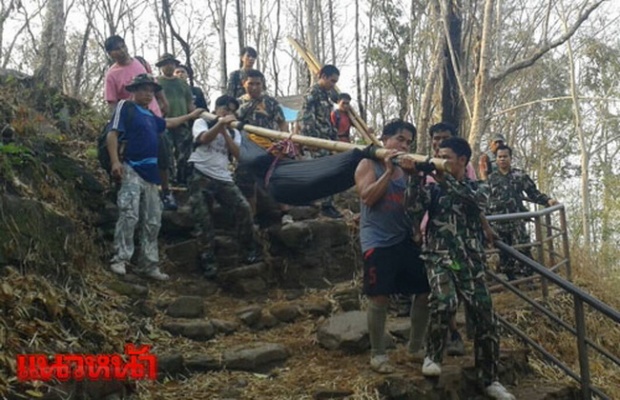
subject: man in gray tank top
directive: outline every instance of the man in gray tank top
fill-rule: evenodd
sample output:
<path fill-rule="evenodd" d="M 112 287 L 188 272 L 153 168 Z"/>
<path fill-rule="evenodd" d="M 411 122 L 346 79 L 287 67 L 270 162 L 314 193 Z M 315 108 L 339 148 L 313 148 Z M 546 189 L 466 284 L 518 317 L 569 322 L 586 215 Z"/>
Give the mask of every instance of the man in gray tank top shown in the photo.
<path fill-rule="evenodd" d="M 393 120 L 384 127 L 381 139 L 389 153 L 382 162 L 369 159 L 361 161 L 355 173 L 356 187 L 361 200 L 360 239 L 364 262 L 364 293 L 369 297 L 368 316 L 368 325 L 371 348 L 371 368 L 378 373 L 390 373 L 394 370 L 386 353 L 384 335 L 389 298 L 393 294 L 416 295 L 411 310 L 412 327 L 410 337 L 410 348 L 421 350 L 428 320 L 427 296 L 430 290 L 423 263 L 419 257 L 421 249 L 412 241 L 413 229 L 413 222 L 407 218 L 404 205 L 404 195 L 407 184 L 408 174 L 415 170 L 412 161 L 402 159 L 399 167 L 393 164 L 394 157 L 407 152 L 417 132 L 413 125 L 402 120 Z"/>

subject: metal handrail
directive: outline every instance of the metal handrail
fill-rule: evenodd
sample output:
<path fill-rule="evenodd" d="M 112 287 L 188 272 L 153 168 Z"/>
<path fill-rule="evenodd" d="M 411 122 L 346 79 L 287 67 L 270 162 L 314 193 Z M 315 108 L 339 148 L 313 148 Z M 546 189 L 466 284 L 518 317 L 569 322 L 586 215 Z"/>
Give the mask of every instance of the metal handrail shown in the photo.
<path fill-rule="evenodd" d="M 593 296 L 583 291 L 577 286 L 554 273 L 548 271 L 546 267 L 535 261 L 525 256 L 521 253 L 515 250 L 510 246 L 496 239 L 495 244 L 499 249 L 503 251 L 532 268 L 538 273 L 547 279 L 559 286 L 566 291 L 582 300 L 593 308 L 602 313 L 615 322 L 620 323 L 620 312 L 619 312 Z"/>
<path fill-rule="evenodd" d="M 583 303 L 585 303 L 620 325 L 620 312 L 614 309 L 553 272 L 549 271 L 545 266 L 527 257 L 502 241 L 496 240 L 495 244 L 497 248 L 526 265 L 546 279 L 555 284 L 573 296 L 575 308 L 575 318 L 576 328 L 567 330 L 576 336 L 579 358 L 580 376 L 573 372 L 569 368 L 522 332 L 502 318 L 499 319 L 507 328 L 515 333 L 543 354 L 547 360 L 551 361 L 571 377 L 580 382 L 583 400 L 591 399 L 593 393 L 604 399 L 610 399 L 597 388 L 592 386 L 590 382 L 590 374 L 588 354 L 588 345 L 609 359 L 617 365 L 619 365 L 615 356 L 609 357 L 609 353 L 605 351 L 601 352 L 599 346 L 594 344 L 586 337 L 585 322 Z M 519 296 L 516 289 L 508 282 L 501 279 L 496 280 Z M 558 205 L 558 209 L 563 208 L 562 204 Z M 548 209 L 543 211 L 552 212 Z M 559 324 L 564 327 L 564 324 Z"/>
<path fill-rule="evenodd" d="M 564 204 L 556 204 L 556 205 L 548 207 L 541 210 L 525 212 L 505 214 L 490 215 L 486 216 L 487 220 L 491 222 L 496 222 L 507 221 L 517 219 L 533 218 L 543 216 L 551 213 L 555 211 L 564 209 Z"/>

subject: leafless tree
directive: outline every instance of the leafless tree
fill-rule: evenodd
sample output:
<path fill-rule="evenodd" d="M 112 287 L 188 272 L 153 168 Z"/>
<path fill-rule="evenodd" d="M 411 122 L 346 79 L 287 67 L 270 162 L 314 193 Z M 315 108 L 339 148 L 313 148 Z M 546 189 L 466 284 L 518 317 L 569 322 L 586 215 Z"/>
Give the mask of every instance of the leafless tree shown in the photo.
<path fill-rule="evenodd" d="M 40 50 L 34 75 L 37 80 L 52 87 L 63 88 L 63 76 L 66 58 L 65 39 L 65 24 L 66 20 L 64 0 L 48 0 L 47 9 L 43 30 L 42 30 Z"/>

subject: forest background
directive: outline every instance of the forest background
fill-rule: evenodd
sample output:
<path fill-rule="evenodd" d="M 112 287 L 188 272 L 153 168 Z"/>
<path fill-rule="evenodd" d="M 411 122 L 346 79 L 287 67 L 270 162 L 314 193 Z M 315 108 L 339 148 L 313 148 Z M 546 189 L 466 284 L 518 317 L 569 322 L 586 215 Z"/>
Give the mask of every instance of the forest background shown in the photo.
<path fill-rule="evenodd" d="M 103 49 L 104 39 L 113 34 L 124 36 L 131 54 L 144 55 L 153 66 L 159 54 L 169 51 L 194 70 L 194 85 L 201 86 L 213 101 L 225 86 L 228 74 L 238 68 L 238 53 L 243 46 L 253 46 L 259 53 L 257 68 L 265 73 L 270 94 L 278 96 L 302 94 L 313 80 L 304 63 L 287 42 L 287 35 L 299 39 L 324 63 L 332 63 L 341 68 L 340 88 L 352 94 L 355 106 L 371 126 L 381 127 L 382 122 L 398 116 L 414 121 L 419 130 L 417 152 L 428 153 L 427 126 L 442 120 L 452 121 L 473 146 L 476 157 L 487 148 L 488 141 L 495 133 L 502 133 L 514 149 L 516 162 L 534 178 L 540 189 L 566 204 L 573 249 L 588 255 L 603 274 L 616 278 L 620 269 L 620 252 L 616 244 L 620 238 L 620 115 L 620 2 L 616 0 L 440 0 L 421 1 L 381 0 L 131 0 L 0 0 L 0 66 L 34 75 L 41 83 L 62 88 L 64 92 L 103 109 L 103 77 L 110 63 Z"/>

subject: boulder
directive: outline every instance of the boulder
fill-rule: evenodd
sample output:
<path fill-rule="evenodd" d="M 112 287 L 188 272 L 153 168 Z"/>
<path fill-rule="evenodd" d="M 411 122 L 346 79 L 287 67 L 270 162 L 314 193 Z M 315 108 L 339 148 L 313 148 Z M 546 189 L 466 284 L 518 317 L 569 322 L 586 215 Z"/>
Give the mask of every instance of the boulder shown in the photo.
<path fill-rule="evenodd" d="M 149 291 L 148 287 L 119 280 L 115 280 L 107 283 L 106 286 L 119 294 L 134 298 L 144 298 L 148 296 Z"/>
<path fill-rule="evenodd" d="M 212 319 L 211 322 L 216 332 L 216 333 L 231 334 L 235 332 L 239 329 L 239 325 L 238 323 L 229 321 L 216 319 Z"/>
<path fill-rule="evenodd" d="M 217 356 L 209 355 L 195 355 L 190 357 L 185 360 L 185 366 L 189 371 L 194 372 L 199 372 L 214 371 L 222 369 L 221 357 Z"/>
<path fill-rule="evenodd" d="M 168 307 L 166 311 L 166 314 L 174 318 L 201 318 L 205 316 L 204 301 L 203 297 L 193 296 L 181 296 L 173 301 Z"/>
<path fill-rule="evenodd" d="M 200 267 L 198 258 L 199 256 L 199 250 L 197 242 L 195 239 L 190 239 L 179 242 L 170 244 L 165 247 L 166 255 L 168 259 L 174 266 L 172 271 L 173 275 L 176 272 L 182 273 L 193 272 L 200 272 Z"/>
<path fill-rule="evenodd" d="M 192 214 L 191 209 L 187 204 L 174 211 L 163 211 L 162 215 L 161 232 L 162 235 L 167 237 L 186 238 L 191 238 L 191 233 L 195 226 Z"/>
<path fill-rule="evenodd" d="M 272 306 L 269 310 L 272 315 L 280 321 L 285 322 L 292 322 L 300 316 L 301 314 L 299 306 L 296 304 L 281 304 Z"/>
<path fill-rule="evenodd" d="M 296 221 L 302 221 L 306 220 L 315 219 L 319 216 L 319 211 L 320 211 L 318 207 L 306 206 L 296 206 L 289 209 L 288 214 Z"/>
<path fill-rule="evenodd" d="M 256 327 L 260 329 L 270 329 L 280 324 L 280 320 L 268 311 L 264 311 L 262 314 L 260 319 Z"/>
<path fill-rule="evenodd" d="M 262 312 L 262 308 L 259 306 L 253 305 L 255 306 L 249 306 L 239 310 L 236 313 L 240 320 L 246 325 L 251 327 L 257 324 L 261 318 Z"/>
<path fill-rule="evenodd" d="M 365 351 L 370 347 L 367 325 L 367 317 L 366 312 L 358 311 L 352 311 L 332 316 L 321 325 L 317 332 L 317 338 L 320 345 L 330 350 L 341 350 L 353 353 L 360 353 Z"/>
<path fill-rule="evenodd" d="M 4 193 L 0 195 L 0 215 L 5 216 L 0 221 L 0 266 L 14 263 L 19 265 L 23 263 L 44 265 L 47 271 L 52 270 L 54 265 L 59 265 L 69 261 L 74 253 L 80 249 L 78 242 L 76 227 L 70 218 L 55 211 L 48 205 L 32 200 Z"/>
<path fill-rule="evenodd" d="M 312 301 L 307 303 L 302 306 L 303 311 L 315 317 L 328 316 L 331 312 L 332 308 L 332 304 L 329 300 L 325 299 L 319 299 L 321 300 Z"/>
<path fill-rule="evenodd" d="M 337 287 L 332 296 L 343 312 L 351 311 L 360 310 L 361 306 L 360 299 L 360 289 L 356 287 Z"/>
<path fill-rule="evenodd" d="M 279 344 L 257 342 L 249 345 L 244 345 L 238 346 L 224 352 L 222 358 L 224 366 L 230 370 L 238 370 L 260 372 L 266 371 L 289 358 L 289 352 L 283 345 Z"/>
<path fill-rule="evenodd" d="M 175 320 L 167 321 L 162 324 L 162 328 L 172 334 L 186 337 L 198 341 L 206 341 L 212 338 L 215 334 L 215 330 L 210 321 L 198 320 L 183 321 Z"/>

